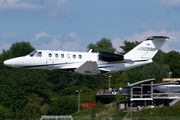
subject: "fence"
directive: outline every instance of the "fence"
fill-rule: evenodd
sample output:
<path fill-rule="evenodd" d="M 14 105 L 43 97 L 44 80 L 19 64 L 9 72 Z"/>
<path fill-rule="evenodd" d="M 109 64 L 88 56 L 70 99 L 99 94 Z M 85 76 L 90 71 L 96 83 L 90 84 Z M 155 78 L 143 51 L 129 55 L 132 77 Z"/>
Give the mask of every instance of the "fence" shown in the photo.
<path fill-rule="evenodd" d="M 180 120 L 180 117 L 132 117 L 132 119 L 130 118 L 116 117 L 110 117 L 96 118 L 91 118 L 77 117 L 71 117 L 74 119 L 68 118 L 58 118 L 57 120 L 70 120 L 68 119 L 73 120 Z M 12 118 L 0 118 L 0 120 L 40 120 L 40 118 L 20 118 L 16 119 Z M 57 119 L 55 118 L 51 119 L 48 120 L 55 120 Z"/>
<path fill-rule="evenodd" d="M 121 89 L 123 90 L 115 89 L 110 90 L 108 89 L 101 89 L 103 90 L 98 90 L 96 94 L 97 95 L 115 95 L 120 93 L 126 95 L 127 95 L 127 89 Z"/>
<path fill-rule="evenodd" d="M 110 117 L 96 118 L 89 118 L 77 117 L 73 117 L 73 120 L 180 120 L 180 117 L 132 117 L 132 119 L 130 118 L 116 117 Z"/>

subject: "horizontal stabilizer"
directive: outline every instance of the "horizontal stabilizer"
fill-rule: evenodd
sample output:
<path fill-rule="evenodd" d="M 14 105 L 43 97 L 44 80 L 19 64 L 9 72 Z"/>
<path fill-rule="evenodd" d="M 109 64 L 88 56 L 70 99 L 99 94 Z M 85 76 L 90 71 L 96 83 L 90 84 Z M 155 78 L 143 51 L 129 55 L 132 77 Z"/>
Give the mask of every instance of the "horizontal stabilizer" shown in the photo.
<path fill-rule="evenodd" d="M 78 68 L 74 70 L 76 73 L 83 74 L 90 74 L 88 75 L 99 74 L 100 73 L 99 66 L 98 68 L 97 62 L 93 61 L 88 61 L 86 62 Z"/>
<path fill-rule="evenodd" d="M 152 58 L 142 58 L 140 59 L 124 59 L 125 62 L 131 62 L 142 61 L 146 61 Z"/>

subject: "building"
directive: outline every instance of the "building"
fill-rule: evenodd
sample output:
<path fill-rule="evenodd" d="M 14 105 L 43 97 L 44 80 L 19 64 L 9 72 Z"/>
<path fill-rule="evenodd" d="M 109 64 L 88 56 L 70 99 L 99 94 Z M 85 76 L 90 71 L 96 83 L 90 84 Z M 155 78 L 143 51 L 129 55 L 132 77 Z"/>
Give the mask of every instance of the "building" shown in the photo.
<path fill-rule="evenodd" d="M 125 95 L 127 95 L 127 89 L 111 89 L 113 90 L 105 89 L 101 89 L 100 91 L 99 89 L 95 96 L 96 98 L 96 102 L 100 101 L 102 103 L 107 104 L 112 102 L 116 100 L 115 98 L 116 94 L 122 93 L 120 94 Z"/>
<path fill-rule="evenodd" d="M 154 79 L 155 78 L 141 81 L 131 84 L 129 84 L 126 86 L 127 90 L 127 98 L 124 100 L 119 101 L 117 102 L 118 106 L 119 109 L 130 108 L 139 106 L 144 107 L 151 107 L 166 106 L 170 106 L 178 104 L 180 104 L 180 87 L 179 82 L 172 81 L 170 82 L 165 82 L 157 84 L 153 84 Z"/>

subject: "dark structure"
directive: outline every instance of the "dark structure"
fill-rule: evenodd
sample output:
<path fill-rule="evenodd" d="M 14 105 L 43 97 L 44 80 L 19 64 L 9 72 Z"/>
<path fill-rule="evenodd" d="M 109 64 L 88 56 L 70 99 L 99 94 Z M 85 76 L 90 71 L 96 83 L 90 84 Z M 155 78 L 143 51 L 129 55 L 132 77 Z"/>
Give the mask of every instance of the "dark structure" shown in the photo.
<path fill-rule="evenodd" d="M 116 94 L 120 94 L 121 93 L 123 95 L 127 95 L 127 89 L 121 89 L 123 90 L 119 89 L 111 89 L 113 90 L 105 89 L 101 89 L 103 90 L 99 90 L 96 95 L 95 98 L 96 96 L 96 104 L 99 100 L 101 103 L 107 104 L 112 102 L 116 100 L 115 99 Z"/>
<path fill-rule="evenodd" d="M 151 107 L 166 106 L 170 106 L 178 104 L 180 104 L 180 86 L 178 82 L 166 82 L 157 84 L 153 84 L 153 82 L 155 79 L 154 78 L 152 79 L 145 80 L 131 84 L 129 84 L 126 86 L 127 90 L 127 97 L 125 100 L 119 101 L 117 102 L 118 106 L 119 109 L 130 108 L 139 106 L 142 107 Z"/>

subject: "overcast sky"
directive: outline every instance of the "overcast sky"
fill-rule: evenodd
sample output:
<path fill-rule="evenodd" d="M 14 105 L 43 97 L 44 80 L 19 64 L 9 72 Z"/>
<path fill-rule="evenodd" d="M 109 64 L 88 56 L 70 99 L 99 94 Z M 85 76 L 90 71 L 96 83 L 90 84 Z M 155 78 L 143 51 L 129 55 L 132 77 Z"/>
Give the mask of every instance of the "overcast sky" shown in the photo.
<path fill-rule="evenodd" d="M 113 45 L 118 51 L 122 50 L 118 47 L 122 45 L 124 40 L 133 41 L 142 41 L 151 36 L 164 35 L 162 36 L 175 37 L 164 44 L 162 48 L 163 52 L 168 52 L 174 50 L 180 52 L 180 0 L 0 0 L 0 52 L 1 54 L 3 49 L 8 50 L 10 46 L 14 43 L 23 41 L 28 42 L 37 49 L 50 50 L 57 50 L 80 51 L 87 51 L 87 46 L 91 43 L 96 44 L 96 42 L 101 40 L 104 37 L 111 40 Z"/>

